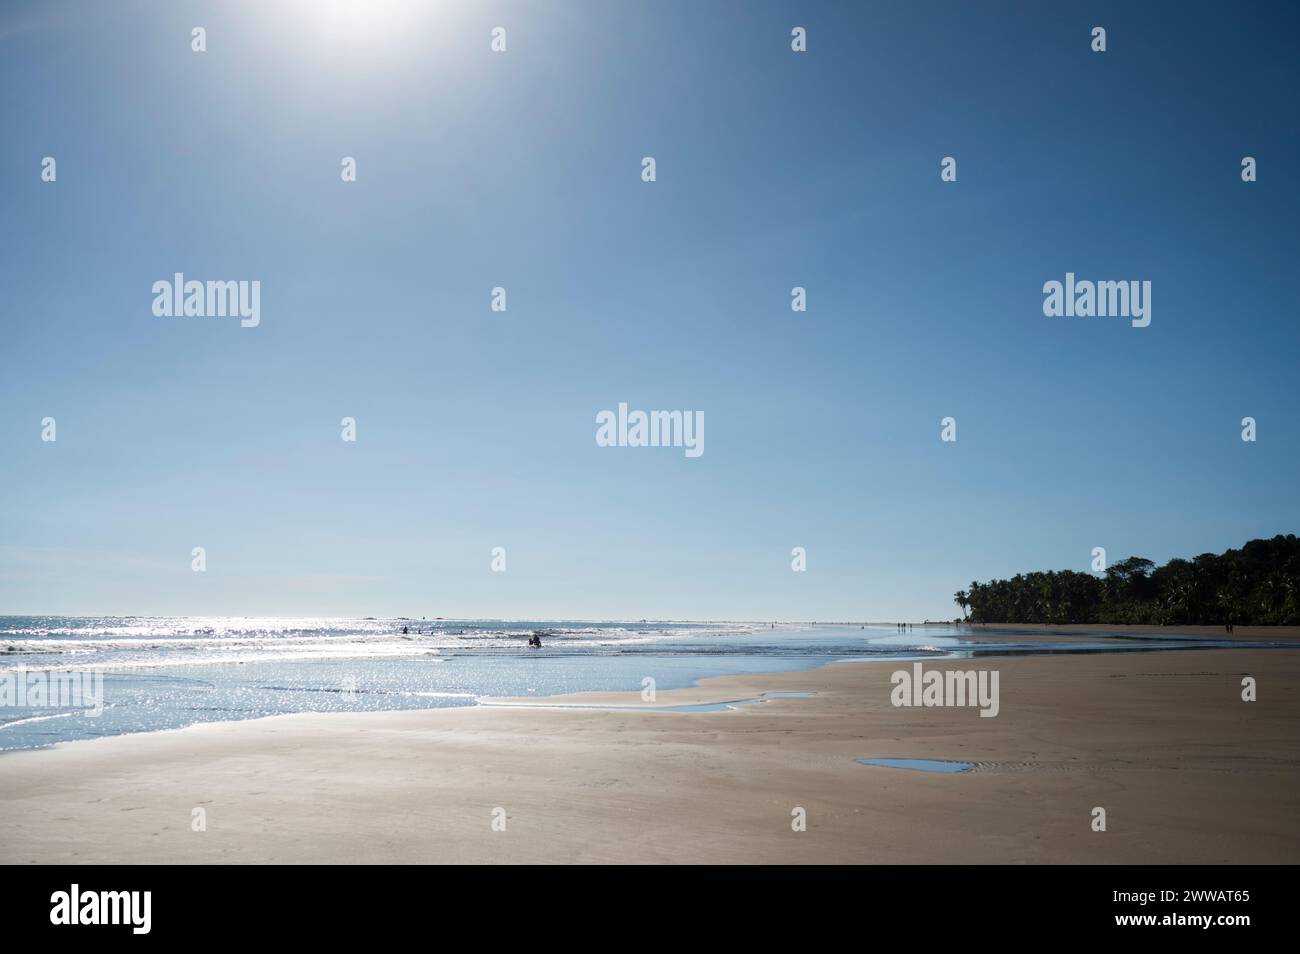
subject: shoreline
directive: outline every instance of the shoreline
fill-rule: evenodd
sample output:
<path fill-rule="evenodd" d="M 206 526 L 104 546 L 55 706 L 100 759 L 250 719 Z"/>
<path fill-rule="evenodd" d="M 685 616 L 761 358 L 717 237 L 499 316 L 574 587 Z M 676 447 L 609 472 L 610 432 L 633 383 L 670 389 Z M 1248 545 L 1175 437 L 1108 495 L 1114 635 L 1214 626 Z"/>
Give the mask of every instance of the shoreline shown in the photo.
<path fill-rule="evenodd" d="M 88 740 L 98 743 L 8 752 L 0 762 L 0 854 L 15 862 L 669 862 L 893 862 L 1206 863 L 1300 862 L 1300 836 L 1283 835 L 1300 791 L 1300 657 L 1287 649 L 1232 649 L 926 660 L 926 669 L 997 669 L 1002 675 L 1001 713 L 987 720 L 970 708 L 893 708 L 888 676 L 901 662 L 842 660 L 813 669 L 702 679 L 695 687 L 658 692 L 655 706 L 707 703 L 785 691 L 817 693 L 703 714 L 564 708 L 562 704 L 641 707 L 637 692 L 585 693 L 444 709 L 285 715 Z M 974 762 L 971 772 L 944 775 L 856 764 L 855 758 L 936 758 Z M 1241 703 L 1239 682 L 1247 670 L 1260 681 L 1260 701 Z M 1091 832 L 1089 811 L 1107 806 L 1109 831 Z M 806 808 L 807 832 L 791 831 L 791 811 Z M 507 831 L 491 830 L 493 808 L 503 808 Z M 192 813 L 202 808 L 207 831 L 191 831 Z"/>
<path fill-rule="evenodd" d="M 30 748 L 0 749 L 0 759 L 18 752 L 48 751 L 75 744 L 101 743 L 122 737 L 181 731 L 202 726 L 225 726 L 292 716 L 333 715 L 382 711 L 420 712 L 484 707 L 513 708 L 617 708 L 626 711 L 670 711 L 679 705 L 708 705 L 735 702 L 746 705 L 753 700 L 719 700 L 704 698 L 655 705 L 637 702 L 638 694 L 630 690 L 594 690 L 585 692 L 530 696 L 479 696 L 469 705 L 388 710 L 346 710 L 342 712 L 280 712 L 239 719 L 194 722 L 186 725 L 116 733 L 90 738 L 66 739 Z M 1141 649 L 1120 639 L 1104 639 L 1109 634 L 1152 635 L 1175 639 L 1182 634 L 1194 638 L 1215 637 L 1214 632 L 1200 633 L 1193 630 L 1214 630 L 1214 627 L 1181 627 L 1174 634 L 1139 626 L 1122 625 L 1094 627 L 1083 624 L 1052 626 L 1045 624 L 971 624 L 995 628 L 1000 632 L 961 631 L 959 639 L 976 644 L 1005 642 L 1010 635 L 1049 645 L 1077 641 L 1077 635 L 1102 635 L 1096 645 L 1109 647 L 1076 654 L 1203 651 L 1229 649 L 1220 646 Z M 869 657 L 826 658 L 817 663 L 769 672 L 780 674 L 816 671 L 840 663 L 900 664 L 917 660 L 945 661 L 945 657 L 909 655 L 902 646 L 896 658 L 888 659 Z M 129 664 L 103 670 L 112 673 L 161 668 L 181 668 L 205 663 L 185 661 L 172 663 Z M 971 662 L 1036 655 L 1023 650 L 1007 649 L 1005 653 L 994 650 L 971 658 Z M 1300 627 L 1242 627 L 1253 631 L 1275 631 L 1282 643 L 1291 635 L 1300 643 Z M 698 677 L 694 685 L 664 692 L 687 693 L 699 688 L 702 681 L 732 677 L 743 678 L 746 674 L 725 673 Z M 785 623 L 788 627 L 796 625 L 838 627 L 857 625 L 881 626 L 891 624 Z M 1245 631 L 1240 636 L 1219 638 L 1219 642 L 1256 641 Z M 572 698 L 607 700 L 600 702 L 553 702 Z M 945 652 L 961 653 L 962 647 L 942 647 Z M 1248 647 L 1261 651 L 1272 647 Z M 704 625 L 717 621 L 694 621 Z M 624 697 L 622 702 L 611 701 Z"/>
<path fill-rule="evenodd" d="M 1300 641 L 1300 626 L 1237 626 L 1232 633 L 1226 633 L 1223 626 L 1210 625 L 1162 626 L 1131 624 L 1065 624 L 997 623 L 963 623 L 957 624 L 963 629 L 962 638 L 996 638 L 986 631 L 992 629 L 1003 630 L 1015 635 L 1044 636 L 1059 633 L 1062 637 L 1089 634 L 1124 636 L 1157 636 L 1172 638 L 1183 635 L 1218 639 L 1228 641 Z"/>
<path fill-rule="evenodd" d="M 289 712 L 272 713 L 251 718 L 193 722 L 186 725 L 118 733 L 90 738 L 67 739 L 31 748 L 0 749 L 0 760 L 19 752 L 46 752 L 74 745 L 102 743 L 126 737 L 174 733 L 203 727 L 214 728 L 291 717 L 301 717 L 449 711 L 482 708 L 541 709 L 589 709 L 634 712 L 669 712 L 681 705 L 749 704 L 752 700 L 714 699 L 710 694 L 698 695 L 704 682 L 764 675 L 791 675 L 822 670 L 831 666 L 852 664 L 901 665 L 920 660 L 929 662 L 985 664 L 993 660 L 1036 656 L 1021 650 L 993 651 L 966 659 L 937 656 L 911 656 L 901 649 L 896 658 L 882 659 L 869 657 L 827 658 L 816 664 L 752 674 L 723 674 L 698 677 L 692 686 L 659 692 L 684 695 L 682 700 L 650 704 L 639 702 L 636 690 L 600 690 L 532 696 L 477 696 L 471 705 L 386 710 L 364 710 Z M 1041 624 L 969 624 L 995 628 L 1006 633 L 961 632 L 961 639 L 972 643 L 1005 641 L 1006 635 L 1029 637 L 1046 645 L 1076 641 L 1077 635 L 1093 634 L 1140 635 L 1213 637 L 1217 627 L 1181 627 L 1173 634 L 1148 627 L 1128 625 L 1091 626 L 1086 624 L 1049 625 Z M 1229 651 L 1232 647 L 1200 647 L 1139 649 L 1118 639 L 1097 641 L 1112 648 L 1081 652 L 1072 655 L 1156 653 L 1154 654 Z M 1274 632 L 1282 643 L 1293 637 L 1300 643 L 1300 626 L 1292 627 L 1243 627 L 1240 635 L 1224 636 L 1223 641 L 1261 641 L 1262 631 Z M 1270 651 L 1283 647 L 1245 647 L 1242 651 Z M 125 666 L 125 670 L 160 668 L 150 665 Z M 802 625 L 839 626 L 864 624 L 812 623 Z M 961 647 L 944 647 L 945 651 L 961 653 Z M 176 668 L 197 663 L 175 663 Z"/>

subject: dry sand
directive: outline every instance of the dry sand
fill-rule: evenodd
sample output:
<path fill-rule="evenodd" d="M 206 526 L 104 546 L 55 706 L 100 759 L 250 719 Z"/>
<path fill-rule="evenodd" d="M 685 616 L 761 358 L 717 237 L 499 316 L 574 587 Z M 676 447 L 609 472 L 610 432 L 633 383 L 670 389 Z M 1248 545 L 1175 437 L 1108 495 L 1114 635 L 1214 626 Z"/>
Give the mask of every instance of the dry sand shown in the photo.
<path fill-rule="evenodd" d="M 403 712 L 287 716 L 83 742 L 0 756 L 0 860 L 12 863 L 85 862 L 967 862 L 1138 863 L 1300 862 L 1300 654 L 1292 651 L 1208 651 L 927 661 L 926 668 L 999 669 L 1002 708 L 997 718 L 980 718 L 976 709 L 894 708 L 888 678 L 900 663 L 844 663 L 804 672 L 709 679 L 694 689 L 659 693 L 657 704 L 745 698 L 770 690 L 816 690 L 816 697 L 784 699 L 722 712 L 693 713 L 490 707 Z M 944 775 L 860 765 L 857 757 L 922 757 L 976 761 L 971 773 Z M 636 694 L 601 694 L 565 699 L 639 705 Z M 1248 672 L 1259 681 L 1259 702 L 1241 702 L 1241 677 Z M 1090 830 L 1093 807 L 1107 809 L 1108 831 Z M 791 831 L 792 809 L 807 811 L 807 832 Z M 206 810 L 207 831 L 191 831 L 192 811 Z M 505 808 L 506 831 L 492 831 L 492 812 Z"/>

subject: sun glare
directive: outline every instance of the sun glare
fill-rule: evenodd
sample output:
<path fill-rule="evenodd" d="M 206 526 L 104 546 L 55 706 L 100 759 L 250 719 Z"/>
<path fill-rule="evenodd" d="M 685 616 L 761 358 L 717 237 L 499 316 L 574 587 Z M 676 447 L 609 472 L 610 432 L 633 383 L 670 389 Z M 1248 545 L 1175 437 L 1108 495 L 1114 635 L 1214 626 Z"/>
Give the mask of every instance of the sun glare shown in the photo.
<path fill-rule="evenodd" d="M 298 16 L 306 22 L 314 22 L 322 34 L 333 39 L 363 41 L 408 31 L 430 17 L 436 7 L 444 10 L 447 5 L 421 0 L 316 0 L 298 5 Z"/>

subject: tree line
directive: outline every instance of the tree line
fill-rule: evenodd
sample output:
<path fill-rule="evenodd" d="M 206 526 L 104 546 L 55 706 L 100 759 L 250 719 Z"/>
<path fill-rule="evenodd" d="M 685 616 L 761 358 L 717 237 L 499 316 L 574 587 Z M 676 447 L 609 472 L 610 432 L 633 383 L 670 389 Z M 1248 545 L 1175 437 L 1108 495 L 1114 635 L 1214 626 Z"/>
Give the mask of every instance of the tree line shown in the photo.
<path fill-rule="evenodd" d="M 1151 560 L 1134 556 L 1110 565 L 1101 575 L 1067 570 L 1018 574 L 1010 579 L 973 582 L 953 597 L 972 623 L 1090 623 L 1161 625 L 1300 625 L 1300 537 L 1290 534 L 1255 540 L 1221 554 L 1204 553 L 1190 560 L 1173 559 L 1158 568 Z"/>

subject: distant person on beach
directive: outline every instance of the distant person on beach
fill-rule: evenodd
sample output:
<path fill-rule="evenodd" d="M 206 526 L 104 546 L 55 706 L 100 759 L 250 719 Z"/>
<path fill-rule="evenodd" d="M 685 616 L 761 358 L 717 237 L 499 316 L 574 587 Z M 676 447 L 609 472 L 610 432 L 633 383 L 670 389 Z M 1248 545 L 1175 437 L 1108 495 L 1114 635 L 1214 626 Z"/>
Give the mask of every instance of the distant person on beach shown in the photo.
<path fill-rule="evenodd" d="M 409 634 L 409 629 L 406 625 L 402 629 L 402 634 L 405 635 Z"/>

